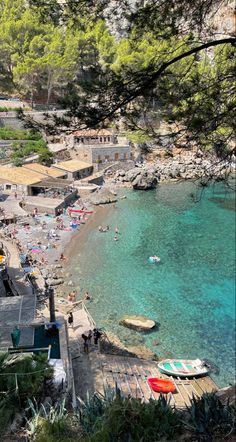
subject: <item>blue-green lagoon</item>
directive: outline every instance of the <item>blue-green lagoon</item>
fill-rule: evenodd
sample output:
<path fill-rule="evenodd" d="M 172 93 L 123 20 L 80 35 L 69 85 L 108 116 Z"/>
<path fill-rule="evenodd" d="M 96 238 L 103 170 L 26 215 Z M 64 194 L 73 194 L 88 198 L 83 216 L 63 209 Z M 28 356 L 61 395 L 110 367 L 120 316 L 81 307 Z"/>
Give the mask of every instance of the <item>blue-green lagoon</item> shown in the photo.
<path fill-rule="evenodd" d="M 120 195 L 127 195 L 126 199 L 119 200 L 115 207 L 111 209 L 104 223 L 110 226 L 108 233 L 100 233 L 97 228 L 89 232 L 80 250 L 78 240 L 78 254 L 72 258 L 68 266 L 73 275 L 73 279 L 83 292 L 87 290 L 94 298 L 87 305 L 97 324 L 114 333 L 126 344 L 146 345 L 162 357 L 207 358 L 220 367 L 220 375 L 213 377 L 218 385 L 224 386 L 234 381 L 235 371 L 234 361 L 235 331 L 235 194 L 220 184 L 207 189 L 200 195 L 194 183 L 186 182 L 159 185 L 157 190 L 146 192 L 127 190 L 120 191 Z M 146 315 L 160 323 L 159 329 L 147 334 L 142 334 L 127 329 L 119 325 L 119 319 L 126 314 Z M 158 255 L 161 259 L 161 264 L 149 264 L 148 257 L 152 255 Z M 114 241 L 114 230 L 117 225 L 120 231 L 119 241 Z M 199 196 L 199 202 L 194 201 Z"/>

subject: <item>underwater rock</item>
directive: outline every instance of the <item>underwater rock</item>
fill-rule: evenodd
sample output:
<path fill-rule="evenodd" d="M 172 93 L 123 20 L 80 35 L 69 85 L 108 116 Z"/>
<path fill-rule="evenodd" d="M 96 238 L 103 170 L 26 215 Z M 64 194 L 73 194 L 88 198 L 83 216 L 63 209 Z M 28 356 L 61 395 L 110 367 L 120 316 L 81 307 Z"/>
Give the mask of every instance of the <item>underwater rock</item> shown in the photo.
<path fill-rule="evenodd" d="M 148 331 L 152 329 L 156 326 L 156 322 L 144 316 L 125 316 L 120 320 L 119 324 L 124 326 L 138 331 Z"/>

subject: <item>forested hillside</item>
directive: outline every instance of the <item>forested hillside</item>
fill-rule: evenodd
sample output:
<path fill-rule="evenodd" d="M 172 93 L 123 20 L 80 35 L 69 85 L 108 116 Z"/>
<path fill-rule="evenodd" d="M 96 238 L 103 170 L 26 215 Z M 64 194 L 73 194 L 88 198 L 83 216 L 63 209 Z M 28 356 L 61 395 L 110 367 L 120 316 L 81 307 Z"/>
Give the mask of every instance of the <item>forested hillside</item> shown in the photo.
<path fill-rule="evenodd" d="M 24 0 L 2 0 L 0 8 L 0 87 L 2 92 L 17 93 L 28 98 L 41 93 L 46 93 L 46 103 L 50 102 L 51 95 L 55 94 L 62 107 L 69 109 L 68 118 L 64 119 L 63 124 L 94 127 L 98 125 L 117 124 L 121 121 L 124 127 L 142 134 L 142 139 L 156 139 L 160 145 L 165 144 L 166 136 L 170 145 L 192 143 L 208 149 L 214 148 L 219 155 L 231 155 L 234 126 L 234 65 L 235 38 L 232 34 L 233 12 L 230 2 L 217 0 L 175 1 L 158 2 L 154 0 L 144 1 L 70 1 L 63 2 L 31 0 L 30 5 Z M 222 9 L 228 18 L 227 26 L 220 26 L 219 18 Z M 166 124 L 164 135 L 159 129 L 160 120 Z"/>

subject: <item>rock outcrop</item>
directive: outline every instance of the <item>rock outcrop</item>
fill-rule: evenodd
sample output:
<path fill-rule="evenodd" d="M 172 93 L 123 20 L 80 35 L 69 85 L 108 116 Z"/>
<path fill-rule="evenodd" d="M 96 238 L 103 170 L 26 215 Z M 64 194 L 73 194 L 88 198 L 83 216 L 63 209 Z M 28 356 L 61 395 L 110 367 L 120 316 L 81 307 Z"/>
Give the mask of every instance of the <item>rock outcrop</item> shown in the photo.
<path fill-rule="evenodd" d="M 159 174 L 156 167 L 152 165 L 146 165 L 142 166 L 135 167 L 126 172 L 126 174 L 124 170 L 118 170 L 115 175 L 115 182 L 130 182 L 134 189 L 147 190 L 155 188 L 158 184 Z"/>
<path fill-rule="evenodd" d="M 50 286 L 54 286 L 59 285 L 64 283 L 64 280 L 61 278 L 57 278 L 59 279 L 49 279 L 47 280 L 47 284 Z"/>
<path fill-rule="evenodd" d="M 223 163 L 218 161 L 214 155 L 205 155 L 200 150 L 196 152 L 186 150 L 184 153 L 175 155 L 174 157 L 161 154 L 157 149 L 150 158 L 146 158 L 151 162 L 143 164 L 138 164 L 126 172 L 122 169 L 116 171 L 113 177 L 113 183 L 132 187 L 135 189 L 148 190 L 156 187 L 159 181 L 160 182 L 176 180 L 199 179 L 204 179 L 208 177 L 224 177 L 225 171 L 229 171 L 229 164 L 226 162 L 224 170 Z M 232 171 L 235 170 L 235 165 L 232 160 Z"/>
<path fill-rule="evenodd" d="M 114 354 L 124 356 L 133 357 L 137 357 L 142 359 L 151 360 L 158 360 L 158 355 L 144 345 L 125 345 L 117 336 L 110 332 L 106 332 L 106 337 L 102 336 L 100 343 L 100 349 L 102 353 Z"/>
<path fill-rule="evenodd" d="M 143 190 L 147 190 L 155 188 L 157 186 L 158 180 L 154 173 L 148 172 L 150 171 L 145 171 L 138 175 L 132 183 L 134 189 Z"/>
<path fill-rule="evenodd" d="M 105 187 L 102 188 L 94 192 L 90 197 L 90 202 L 95 205 L 104 204 L 115 203 L 117 200 L 117 196 L 107 188 Z"/>
<path fill-rule="evenodd" d="M 119 323 L 124 326 L 138 331 L 148 331 L 154 328 L 156 325 L 155 321 L 148 318 L 144 316 L 138 316 L 134 315 L 136 316 L 125 316 L 121 319 Z"/>

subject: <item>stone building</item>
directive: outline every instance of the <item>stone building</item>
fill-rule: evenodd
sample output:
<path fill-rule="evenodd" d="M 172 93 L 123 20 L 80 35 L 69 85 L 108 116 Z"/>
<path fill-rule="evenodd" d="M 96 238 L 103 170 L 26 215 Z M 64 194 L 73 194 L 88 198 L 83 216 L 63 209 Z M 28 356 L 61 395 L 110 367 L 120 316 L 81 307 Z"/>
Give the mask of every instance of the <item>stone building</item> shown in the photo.
<path fill-rule="evenodd" d="M 29 164 L 22 165 L 23 169 L 27 169 L 27 170 L 36 172 L 41 174 L 45 177 L 50 178 L 59 178 L 61 179 L 66 178 L 66 172 L 65 172 L 61 170 L 54 169 L 53 167 L 48 167 L 38 163 L 29 163 Z"/>
<path fill-rule="evenodd" d="M 42 174 L 20 167 L 8 167 L 0 166 L 0 183 L 2 190 L 6 193 L 14 191 L 23 193 L 24 191 L 25 195 L 33 195 L 33 190 L 32 186 L 37 184 L 37 185 L 41 182 L 43 178 Z"/>
<path fill-rule="evenodd" d="M 0 185 L 3 193 L 8 194 L 17 193 L 17 196 L 22 198 L 21 205 L 26 211 L 32 211 L 36 206 L 39 212 L 44 213 L 44 212 L 56 215 L 59 209 L 67 206 L 77 198 L 77 190 L 73 186 L 73 182 L 63 178 L 66 177 L 65 171 L 50 168 L 37 164 L 30 164 L 23 167 L 6 167 L 0 166 Z"/>
<path fill-rule="evenodd" d="M 53 164 L 52 168 L 56 170 L 58 170 L 63 171 L 67 179 L 74 180 L 85 178 L 92 174 L 93 170 L 93 167 L 91 163 L 75 160 L 67 160 L 69 161 L 65 161 Z"/>
<path fill-rule="evenodd" d="M 85 130 L 80 130 L 73 133 L 74 141 L 75 144 L 82 144 L 89 145 L 94 144 L 113 143 L 111 144 L 117 143 L 117 135 L 114 134 L 111 130 L 103 129 L 95 130 L 97 129 L 83 129 Z"/>
<path fill-rule="evenodd" d="M 110 130 L 104 129 L 99 130 L 92 129 L 88 130 L 83 130 L 77 131 L 72 135 L 73 139 L 73 145 L 77 152 L 77 155 L 80 160 L 88 162 L 94 165 L 96 164 L 109 162 L 130 160 L 132 157 L 131 148 L 129 142 L 124 138 L 119 137 Z"/>

